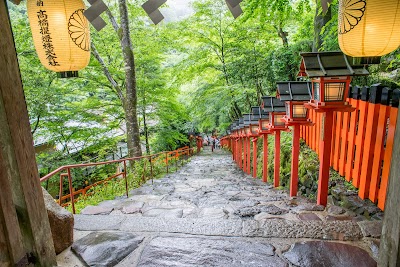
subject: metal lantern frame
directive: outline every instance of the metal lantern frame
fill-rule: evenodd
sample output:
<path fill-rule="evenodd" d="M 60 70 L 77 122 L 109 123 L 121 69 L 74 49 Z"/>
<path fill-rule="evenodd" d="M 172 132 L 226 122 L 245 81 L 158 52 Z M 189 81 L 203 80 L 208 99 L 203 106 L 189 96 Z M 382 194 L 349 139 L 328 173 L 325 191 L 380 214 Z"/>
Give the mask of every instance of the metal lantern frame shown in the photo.
<path fill-rule="evenodd" d="M 253 120 L 257 120 L 255 119 L 258 118 L 258 133 L 261 134 L 267 134 L 271 133 L 269 130 L 268 126 L 269 122 L 269 113 L 263 111 L 262 107 L 256 106 L 258 107 L 252 107 Z"/>
<path fill-rule="evenodd" d="M 306 107 L 315 109 L 318 112 L 325 112 L 325 110 L 332 110 L 337 111 L 350 112 L 354 110 L 346 100 L 349 93 L 350 84 L 353 76 L 365 76 L 369 74 L 363 65 L 352 64 L 355 60 L 351 57 L 347 56 L 341 52 L 314 52 L 310 53 L 301 53 L 302 59 L 299 76 L 304 76 L 304 72 L 308 76 L 312 84 L 312 96 Z"/>
<path fill-rule="evenodd" d="M 285 102 L 285 110 L 286 114 L 283 118 L 288 126 L 296 124 L 303 125 L 312 125 L 312 121 L 308 117 L 308 108 L 304 104 L 311 100 L 311 96 L 312 86 L 311 82 L 303 81 L 292 81 L 288 82 L 277 82 L 277 88 L 278 96 L 280 100 Z M 301 116 L 296 116 L 296 110 L 300 110 L 302 114 Z"/>
<path fill-rule="evenodd" d="M 271 96 L 264 96 L 262 97 L 263 101 L 262 107 L 265 112 L 269 112 L 269 122 L 268 126 L 271 132 L 276 131 L 288 131 L 288 128 L 283 118 L 286 114 L 286 112 L 285 103 L 275 97 Z"/>

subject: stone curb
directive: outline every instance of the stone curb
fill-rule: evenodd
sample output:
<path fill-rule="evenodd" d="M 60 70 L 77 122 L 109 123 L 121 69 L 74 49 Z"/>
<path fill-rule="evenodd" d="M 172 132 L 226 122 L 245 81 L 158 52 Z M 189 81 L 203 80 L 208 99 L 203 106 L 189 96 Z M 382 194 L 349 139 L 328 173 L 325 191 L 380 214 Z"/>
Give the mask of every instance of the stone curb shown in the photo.
<path fill-rule="evenodd" d="M 181 218 L 164 218 L 144 217 L 125 215 L 75 215 L 75 229 L 82 231 L 94 231 L 117 230 L 131 232 L 152 232 L 156 233 L 160 232 L 190 234 L 196 235 L 215 236 L 249 237 L 280 238 L 307 238 L 331 240 L 352 241 L 360 240 L 364 237 L 372 236 L 366 231 L 362 231 L 360 225 L 354 222 L 348 221 L 294 221 L 279 219 L 269 219 L 258 221 L 249 220 L 247 221 L 227 219 Z"/>

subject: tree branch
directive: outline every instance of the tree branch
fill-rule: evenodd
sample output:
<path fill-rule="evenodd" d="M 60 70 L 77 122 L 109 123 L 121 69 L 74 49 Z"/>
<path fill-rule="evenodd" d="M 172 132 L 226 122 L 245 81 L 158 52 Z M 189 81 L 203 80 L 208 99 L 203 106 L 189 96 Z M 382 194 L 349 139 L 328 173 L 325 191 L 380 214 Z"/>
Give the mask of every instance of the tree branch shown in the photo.
<path fill-rule="evenodd" d="M 91 51 L 94 56 L 98 62 L 99 62 L 102 67 L 104 73 L 107 78 L 116 92 L 118 96 L 124 105 L 125 99 L 121 88 L 112 76 L 109 70 L 104 61 L 98 52 L 94 44 L 92 42 L 91 44 Z"/>

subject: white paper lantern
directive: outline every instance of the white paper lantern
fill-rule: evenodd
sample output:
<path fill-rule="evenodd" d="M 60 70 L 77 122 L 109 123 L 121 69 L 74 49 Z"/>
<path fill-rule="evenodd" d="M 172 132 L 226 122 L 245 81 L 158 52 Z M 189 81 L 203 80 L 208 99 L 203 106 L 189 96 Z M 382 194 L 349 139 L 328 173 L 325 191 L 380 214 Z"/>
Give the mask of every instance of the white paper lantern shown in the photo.
<path fill-rule="evenodd" d="M 35 47 L 41 63 L 48 69 L 60 73 L 61 77 L 77 76 L 77 71 L 87 66 L 90 59 L 90 39 L 89 24 L 86 18 L 83 14 L 85 6 L 82 0 L 28 0 L 27 5 L 28 15 L 32 32 Z"/>
<path fill-rule="evenodd" d="M 338 29 L 339 44 L 342 51 L 347 55 L 355 57 L 378 57 L 389 53 L 398 48 L 400 44 L 400 0 L 339 0 Z"/>

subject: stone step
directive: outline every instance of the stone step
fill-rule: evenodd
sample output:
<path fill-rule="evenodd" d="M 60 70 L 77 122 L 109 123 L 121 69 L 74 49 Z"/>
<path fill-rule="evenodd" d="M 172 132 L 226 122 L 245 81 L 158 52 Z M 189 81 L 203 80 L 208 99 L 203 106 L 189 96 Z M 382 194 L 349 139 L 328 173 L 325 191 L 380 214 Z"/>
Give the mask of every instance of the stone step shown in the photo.
<path fill-rule="evenodd" d="M 252 220 L 212 219 L 198 218 L 194 219 L 188 218 L 163 218 L 143 217 L 128 215 L 75 215 L 75 230 L 86 231 L 97 231 L 116 230 L 129 232 L 174 233 L 178 233 L 195 235 L 216 236 L 246 237 L 283 238 L 305 238 L 348 241 L 355 241 L 360 240 L 364 237 L 371 236 L 371 230 L 380 222 L 363 222 L 341 221 L 294 221 L 282 219 L 276 219 L 272 218 L 258 221 Z"/>

